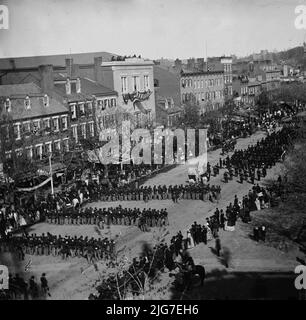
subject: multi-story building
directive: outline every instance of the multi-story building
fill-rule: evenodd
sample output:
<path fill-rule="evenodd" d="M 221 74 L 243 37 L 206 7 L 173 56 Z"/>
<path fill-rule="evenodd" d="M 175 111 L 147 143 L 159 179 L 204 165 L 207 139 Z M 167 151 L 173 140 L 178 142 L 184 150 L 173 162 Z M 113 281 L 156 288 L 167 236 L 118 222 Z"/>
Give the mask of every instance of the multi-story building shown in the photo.
<path fill-rule="evenodd" d="M 3 134 L 1 138 L 1 154 L 4 163 L 9 159 L 13 160 L 19 157 L 25 157 L 29 160 L 39 162 L 44 160 L 51 152 L 53 156 L 53 163 L 56 164 L 56 160 L 60 160 L 62 156 L 65 152 L 69 152 L 69 141 L 70 137 L 69 120 L 69 114 L 67 108 L 59 101 L 55 98 L 56 94 L 48 89 L 48 93 L 33 83 L 15 85 L 4 85 L 0 86 L 1 112 L 1 129 Z"/>
<path fill-rule="evenodd" d="M 259 96 L 262 91 L 262 83 L 257 81 L 249 81 L 248 86 L 248 104 L 252 106 L 255 106 L 257 97 Z"/>
<path fill-rule="evenodd" d="M 240 98 L 235 101 L 238 101 L 238 106 L 245 105 L 249 104 L 248 103 L 248 84 L 249 82 L 248 77 L 244 76 L 235 76 L 237 77 L 233 77 L 233 95 L 234 99 L 238 98 Z"/>
<path fill-rule="evenodd" d="M 220 57 L 215 57 L 207 58 L 207 71 L 223 71 L 224 81 L 224 85 L 225 89 L 224 92 L 225 100 L 232 98 L 233 93 L 232 88 L 232 80 L 233 74 L 232 67 L 233 61 L 232 57 L 222 56 Z"/>
<path fill-rule="evenodd" d="M 175 106 L 174 102 L 172 98 L 158 98 L 156 104 L 156 123 L 165 127 L 173 127 L 182 116 L 183 114 L 183 108 L 179 107 L 180 106 Z"/>
<path fill-rule="evenodd" d="M 112 126 L 116 122 L 117 92 L 114 91 L 99 84 L 93 80 L 77 77 L 69 77 L 59 75 L 54 81 L 56 91 L 66 105 L 70 115 L 70 126 L 71 126 L 73 142 L 77 144 L 79 143 L 81 139 L 87 139 L 95 137 L 98 137 L 101 131 Z"/>
<path fill-rule="evenodd" d="M 198 72 L 182 73 L 180 81 L 181 99 L 182 103 L 193 100 L 199 105 L 199 110 L 200 114 L 210 110 L 218 109 L 224 105 L 224 71 L 214 71 L 206 72 L 202 72 Z"/>
<path fill-rule="evenodd" d="M 155 104 L 154 81 L 153 69 L 154 63 L 152 61 L 134 57 L 135 58 L 127 58 L 115 61 L 107 62 L 97 62 L 99 67 L 97 70 L 95 75 L 96 81 L 118 92 L 118 104 L 122 106 L 124 111 L 132 114 L 133 124 L 137 127 L 151 126 L 155 124 L 155 119 L 156 115 L 155 110 Z"/>

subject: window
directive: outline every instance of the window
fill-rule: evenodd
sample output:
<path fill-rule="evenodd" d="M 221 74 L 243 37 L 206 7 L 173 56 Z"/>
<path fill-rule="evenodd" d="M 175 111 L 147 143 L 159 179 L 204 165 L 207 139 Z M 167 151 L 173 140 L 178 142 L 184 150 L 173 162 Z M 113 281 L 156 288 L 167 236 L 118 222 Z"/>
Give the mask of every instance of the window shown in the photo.
<path fill-rule="evenodd" d="M 14 135 L 16 140 L 22 139 L 21 138 L 20 127 L 20 123 L 16 123 L 14 126 Z"/>
<path fill-rule="evenodd" d="M 29 137 L 31 133 L 31 128 L 30 121 L 26 121 L 28 122 L 24 122 L 23 125 L 23 131 L 26 137 Z"/>
<path fill-rule="evenodd" d="M 56 140 L 55 142 L 54 140 L 54 148 L 55 152 L 60 152 L 61 148 L 61 144 L 60 140 Z"/>
<path fill-rule="evenodd" d="M 52 142 L 46 142 L 45 145 L 45 149 L 47 154 L 53 153 L 52 152 Z"/>
<path fill-rule="evenodd" d="M 38 144 L 40 145 L 36 145 L 35 148 L 36 157 L 41 160 L 42 158 L 42 152 L 43 154 L 42 149 L 42 144 Z"/>
<path fill-rule="evenodd" d="M 151 110 L 148 110 L 147 113 L 147 119 L 150 123 L 151 121 Z"/>
<path fill-rule="evenodd" d="M 77 105 L 73 104 L 70 106 L 71 116 L 71 118 L 72 120 L 77 119 L 76 106 Z"/>
<path fill-rule="evenodd" d="M 7 112 L 11 112 L 11 102 L 9 98 L 7 98 L 5 102 L 5 108 Z"/>
<path fill-rule="evenodd" d="M 146 91 L 150 89 L 149 81 L 149 77 L 150 76 L 146 75 L 144 77 L 144 90 Z"/>
<path fill-rule="evenodd" d="M 61 119 L 62 123 L 62 129 L 63 131 L 68 129 L 68 121 L 67 116 L 63 116 Z"/>
<path fill-rule="evenodd" d="M 63 139 L 63 148 L 64 152 L 68 152 L 69 150 L 69 142 L 68 137 L 67 139 Z"/>
<path fill-rule="evenodd" d="M 90 122 L 89 124 L 89 128 L 90 136 L 93 137 L 94 137 L 94 122 Z"/>
<path fill-rule="evenodd" d="M 46 134 L 50 133 L 51 129 L 50 120 L 51 119 L 47 118 L 43 120 L 44 127 L 45 131 Z"/>
<path fill-rule="evenodd" d="M 81 124 L 81 133 L 85 140 L 86 136 L 86 123 L 82 123 L 84 124 Z"/>
<path fill-rule="evenodd" d="M 5 158 L 7 159 L 11 159 L 12 153 L 12 151 L 6 151 L 5 154 Z"/>
<path fill-rule="evenodd" d="M 34 120 L 33 123 L 33 132 L 36 133 L 40 130 L 40 120 Z"/>
<path fill-rule="evenodd" d="M 138 76 L 134 76 L 132 77 L 133 81 L 133 91 L 140 91 L 140 77 Z"/>
<path fill-rule="evenodd" d="M 45 94 L 43 98 L 43 102 L 45 107 L 49 107 L 49 98 L 47 94 Z"/>
<path fill-rule="evenodd" d="M 10 137 L 9 130 L 9 126 L 7 125 L 3 125 L 2 128 L 5 132 L 5 138 L 8 140 Z"/>
<path fill-rule="evenodd" d="M 201 88 L 204 88 L 204 82 L 205 81 L 201 80 Z"/>
<path fill-rule="evenodd" d="M 91 116 L 93 113 L 93 109 L 92 102 L 88 102 L 87 105 L 88 114 Z"/>
<path fill-rule="evenodd" d="M 72 126 L 72 133 L 73 137 L 77 143 L 78 141 L 78 136 L 77 125 L 73 125 L 75 126 Z"/>
<path fill-rule="evenodd" d="M 28 95 L 25 99 L 24 104 L 25 104 L 25 108 L 28 110 L 31 108 L 30 99 Z"/>
<path fill-rule="evenodd" d="M 114 107 L 116 106 L 116 100 L 117 99 L 113 98 L 111 100 L 111 106 Z"/>
<path fill-rule="evenodd" d="M 26 155 L 28 159 L 32 159 L 33 155 L 33 149 L 31 145 L 30 147 L 26 147 Z"/>
<path fill-rule="evenodd" d="M 127 77 L 121 77 L 121 85 L 122 93 L 124 93 L 124 94 L 128 92 L 127 83 Z"/>
<path fill-rule="evenodd" d="M 80 114 L 81 117 L 85 116 L 85 108 L 84 103 L 80 103 L 82 104 L 79 104 L 79 108 Z"/>
<path fill-rule="evenodd" d="M 53 125 L 53 130 L 55 131 L 59 131 L 59 119 L 58 118 L 54 118 L 52 119 Z"/>

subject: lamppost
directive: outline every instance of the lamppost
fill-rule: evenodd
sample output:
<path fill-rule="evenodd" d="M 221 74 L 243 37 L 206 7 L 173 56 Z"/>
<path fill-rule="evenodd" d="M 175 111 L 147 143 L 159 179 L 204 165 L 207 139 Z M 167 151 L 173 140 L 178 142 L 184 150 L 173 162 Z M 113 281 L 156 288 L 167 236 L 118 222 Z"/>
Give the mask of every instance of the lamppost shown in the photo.
<path fill-rule="evenodd" d="M 52 164 L 51 160 L 52 156 L 52 152 L 50 152 L 49 157 L 49 169 L 51 180 L 51 194 L 54 195 L 54 190 L 53 179 L 52 168 Z"/>

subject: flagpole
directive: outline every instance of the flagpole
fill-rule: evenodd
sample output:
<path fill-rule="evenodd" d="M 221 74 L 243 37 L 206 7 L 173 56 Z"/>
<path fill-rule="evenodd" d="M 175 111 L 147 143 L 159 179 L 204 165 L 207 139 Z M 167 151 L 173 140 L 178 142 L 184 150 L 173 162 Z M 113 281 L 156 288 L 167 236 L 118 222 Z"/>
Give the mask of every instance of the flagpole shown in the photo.
<path fill-rule="evenodd" d="M 51 161 L 52 153 L 50 153 L 49 158 L 49 166 L 51 181 L 51 194 L 54 195 L 54 189 L 53 182 L 52 167 Z"/>

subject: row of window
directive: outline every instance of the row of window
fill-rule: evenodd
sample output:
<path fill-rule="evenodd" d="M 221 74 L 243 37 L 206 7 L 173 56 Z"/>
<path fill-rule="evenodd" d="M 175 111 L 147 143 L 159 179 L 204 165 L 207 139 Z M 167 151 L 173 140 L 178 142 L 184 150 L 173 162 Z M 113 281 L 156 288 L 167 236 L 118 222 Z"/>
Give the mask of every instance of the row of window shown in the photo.
<path fill-rule="evenodd" d="M 230 75 L 224 75 L 224 82 L 225 84 L 230 83 L 232 83 L 232 76 Z"/>
<path fill-rule="evenodd" d="M 122 76 L 121 79 L 121 92 L 124 94 L 126 94 L 130 92 L 141 91 L 148 91 L 150 88 L 149 75 L 144 75 L 143 78 L 142 87 L 141 84 L 141 77 L 139 76 L 130 76 L 132 77 Z"/>
<path fill-rule="evenodd" d="M 85 139 L 89 137 L 94 137 L 95 133 L 94 128 L 94 122 L 92 121 L 88 123 L 86 123 L 76 124 L 71 126 L 72 128 L 72 135 L 75 141 L 78 142 L 80 137 Z"/>
<path fill-rule="evenodd" d="M 57 117 L 46 118 L 29 121 L 18 122 L 13 124 L 13 129 L 14 139 L 19 140 L 22 136 L 29 137 L 33 134 L 37 134 L 42 131 L 46 135 L 50 133 L 51 131 L 55 132 L 64 131 L 68 129 L 68 116 L 55 116 Z M 9 126 L 5 126 L 6 130 L 6 139 L 10 139 L 10 135 Z"/>
<path fill-rule="evenodd" d="M 231 73 L 232 71 L 232 64 L 224 64 L 224 72 L 227 73 Z"/>
<path fill-rule="evenodd" d="M 218 90 L 216 91 L 206 92 L 191 94 L 193 93 L 183 93 L 182 96 L 182 102 L 184 102 L 192 100 L 192 96 L 194 95 L 195 97 L 197 102 L 204 101 L 211 101 L 220 99 L 224 97 L 224 94 L 222 90 Z"/>
<path fill-rule="evenodd" d="M 168 126 L 171 126 L 175 124 L 177 122 L 181 115 L 180 113 L 175 113 L 177 114 L 169 115 L 168 116 Z"/>
<path fill-rule="evenodd" d="M 97 105 L 98 103 L 98 109 L 103 111 L 104 110 L 108 109 L 106 108 L 111 108 L 116 106 L 116 99 L 114 98 L 110 98 L 112 99 L 104 99 L 98 100 Z"/>
<path fill-rule="evenodd" d="M 94 113 L 93 112 L 92 102 L 88 102 L 86 103 L 74 103 L 70 104 L 71 120 L 75 120 L 79 118 L 80 117 L 90 116 Z"/>
<path fill-rule="evenodd" d="M 62 140 L 58 140 L 50 141 L 32 146 L 28 146 L 24 148 L 15 149 L 14 151 L 17 156 L 20 157 L 26 152 L 26 155 L 28 159 L 43 159 L 44 156 L 49 156 L 50 153 L 60 154 L 62 152 L 68 152 L 69 150 L 69 138 L 66 138 Z M 7 159 L 11 158 L 12 154 L 12 151 L 7 151 L 6 150 L 5 155 Z"/>
<path fill-rule="evenodd" d="M 182 79 L 182 87 L 190 88 L 193 87 L 196 89 L 207 87 L 217 86 L 221 86 L 223 82 L 223 79 L 221 78 L 218 78 L 214 79 L 198 80 L 186 79 Z"/>

